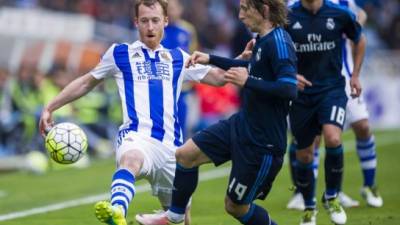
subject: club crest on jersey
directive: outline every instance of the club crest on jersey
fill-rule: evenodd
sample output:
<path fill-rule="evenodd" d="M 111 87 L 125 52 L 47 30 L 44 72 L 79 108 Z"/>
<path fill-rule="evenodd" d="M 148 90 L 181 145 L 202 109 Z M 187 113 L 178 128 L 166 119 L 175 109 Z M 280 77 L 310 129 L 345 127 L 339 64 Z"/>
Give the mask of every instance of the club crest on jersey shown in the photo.
<path fill-rule="evenodd" d="M 163 60 L 168 61 L 172 61 L 171 56 L 170 58 L 170 53 L 169 55 L 166 51 L 162 51 L 161 53 L 160 51 L 160 55 Z"/>
<path fill-rule="evenodd" d="M 327 29 L 329 30 L 333 30 L 335 27 L 335 23 L 333 19 L 334 18 L 328 18 L 326 24 Z"/>
<path fill-rule="evenodd" d="M 262 49 L 260 48 L 258 48 L 256 55 L 256 61 L 259 61 L 261 59 L 261 55 Z"/>

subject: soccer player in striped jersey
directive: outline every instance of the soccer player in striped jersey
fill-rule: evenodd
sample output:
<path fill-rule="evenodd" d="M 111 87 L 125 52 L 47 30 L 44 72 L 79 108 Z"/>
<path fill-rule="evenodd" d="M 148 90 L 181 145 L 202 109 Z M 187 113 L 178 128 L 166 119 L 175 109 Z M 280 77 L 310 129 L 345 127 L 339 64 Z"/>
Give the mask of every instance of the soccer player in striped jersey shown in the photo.
<path fill-rule="evenodd" d="M 113 44 L 106 52 L 97 66 L 90 72 L 76 79 L 66 86 L 43 110 L 40 121 L 40 131 L 44 136 L 45 130 L 53 126 L 52 113 L 59 108 L 85 95 L 106 78 L 114 78 L 117 84 L 121 100 L 123 112 L 123 123 L 120 128 L 117 143 L 116 155 L 117 169 L 112 177 L 111 190 L 111 201 L 101 201 L 95 204 L 95 214 L 100 221 L 111 225 L 127 225 L 125 217 L 128 211 L 128 207 L 135 194 L 135 183 L 138 179 L 145 178 L 149 181 L 152 187 L 153 194 L 157 196 L 162 206 L 166 208 L 170 207 L 173 180 L 176 166 L 175 149 L 183 143 L 181 129 L 177 116 L 177 104 L 183 80 L 193 80 L 216 86 L 224 85 L 223 70 L 200 65 L 189 68 L 184 68 L 184 63 L 190 56 L 181 49 L 166 49 L 160 43 L 163 36 L 164 28 L 168 24 L 167 9 L 168 2 L 164 0 L 140 0 L 135 3 L 135 16 L 134 21 L 139 31 L 139 40 L 131 44 Z"/>

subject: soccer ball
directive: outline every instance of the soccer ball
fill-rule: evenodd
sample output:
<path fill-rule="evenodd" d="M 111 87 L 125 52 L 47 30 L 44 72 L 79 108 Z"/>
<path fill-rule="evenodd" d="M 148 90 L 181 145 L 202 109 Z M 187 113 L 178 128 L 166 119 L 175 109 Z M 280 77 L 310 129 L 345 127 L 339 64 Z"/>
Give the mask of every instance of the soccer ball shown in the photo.
<path fill-rule="evenodd" d="M 72 123 L 66 123 L 60 123 L 54 126 L 48 133 L 45 139 L 45 146 L 51 157 L 55 161 L 62 164 L 70 164 L 75 162 L 79 160 L 83 156 L 87 149 L 88 144 L 86 135 L 80 127 Z"/>

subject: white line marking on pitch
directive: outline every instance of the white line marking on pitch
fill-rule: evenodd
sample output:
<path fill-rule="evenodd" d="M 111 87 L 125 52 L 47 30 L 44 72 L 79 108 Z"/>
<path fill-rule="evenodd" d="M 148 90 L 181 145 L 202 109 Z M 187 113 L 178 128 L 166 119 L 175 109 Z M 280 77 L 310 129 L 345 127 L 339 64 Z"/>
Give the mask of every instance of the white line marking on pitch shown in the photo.
<path fill-rule="evenodd" d="M 72 200 L 67 201 L 49 205 L 41 207 L 34 208 L 27 210 L 0 215 L 0 221 L 10 220 L 30 216 L 32 215 L 45 213 L 78 206 L 87 204 L 91 204 L 109 198 L 109 192 L 104 194 L 100 194 Z M 223 167 L 225 168 L 214 169 L 210 171 L 200 173 L 200 181 L 205 181 L 219 178 L 224 177 L 228 175 L 230 171 L 230 167 Z M 136 193 L 146 192 L 152 189 L 148 183 L 144 185 L 140 185 L 136 187 Z"/>
<path fill-rule="evenodd" d="M 10 220 L 25 217 L 33 215 L 45 213 L 78 206 L 87 204 L 91 204 L 95 202 L 109 198 L 109 193 L 104 193 L 106 194 L 101 194 L 73 200 L 63 202 L 45 206 L 22 211 L 10 213 L 8 214 L 0 215 L 0 221 Z M 228 175 L 230 171 L 230 167 L 226 167 L 224 168 L 214 169 L 210 171 L 204 172 L 200 174 L 200 181 L 205 181 L 223 177 Z M 398 138 L 391 135 L 379 135 L 376 142 L 378 147 L 392 144 L 400 142 Z M 355 143 L 354 140 L 348 140 L 342 144 L 349 149 L 344 152 L 350 151 L 354 151 L 354 147 Z M 151 189 L 149 184 L 141 185 L 136 187 L 137 193 L 149 191 Z M 353 147 L 349 146 L 353 145 Z"/>

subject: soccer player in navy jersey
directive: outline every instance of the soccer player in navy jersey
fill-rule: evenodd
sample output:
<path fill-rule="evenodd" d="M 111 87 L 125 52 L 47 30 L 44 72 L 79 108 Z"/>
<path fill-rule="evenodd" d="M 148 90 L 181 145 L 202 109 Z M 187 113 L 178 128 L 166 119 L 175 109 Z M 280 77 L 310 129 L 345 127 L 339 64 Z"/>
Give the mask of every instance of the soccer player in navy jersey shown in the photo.
<path fill-rule="evenodd" d="M 117 169 L 112 177 L 111 190 L 111 201 L 101 201 L 95 204 L 95 215 L 101 222 L 111 225 L 126 225 L 126 216 L 129 205 L 135 195 L 135 182 L 142 178 L 146 178 L 152 186 L 153 195 L 157 196 L 162 206 L 168 209 L 171 201 L 173 179 L 176 165 L 175 152 L 176 148 L 182 144 L 181 128 L 177 117 L 177 104 L 183 80 L 193 80 L 217 86 L 227 83 L 223 77 L 223 70 L 202 65 L 189 68 L 184 68 L 184 62 L 189 58 L 188 54 L 179 48 L 167 49 L 160 44 L 165 27 L 168 23 L 167 10 L 167 0 L 138 0 L 135 4 L 135 16 L 134 21 L 139 31 L 139 40 L 130 44 L 113 44 L 106 52 L 97 66 L 90 72 L 76 79 L 66 86 L 43 110 L 40 120 L 40 132 L 45 136 L 45 130 L 53 126 L 52 113 L 59 108 L 85 95 L 106 78 L 114 78 L 117 84 L 123 111 L 123 123 L 120 128 L 117 143 L 116 155 Z"/>
<path fill-rule="evenodd" d="M 375 176 L 377 164 L 377 156 L 375 146 L 375 138 L 371 131 L 368 120 L 369 117 L 366 103 L 362 95 L 356 98 L 351 98 L 350 94 L 350 84 L 349 84 L 353 68 L 353 48 L 349 40 L 343 39 L 346 43 L 343 49 L 343 57 L 342 74 L 346 80 L 346 88 L 345 88 L 348 98 L 346 109 L 345 127 L 351 126 L 356 138 L 356 144 L 357 154 L 360 160 L 364 181 L 363 186 L 361 189 L 361 194 L 369 206 L 376 207 L 381 207 L 383 204 L 383 200 L 378 191 L 375 181 Z M 359 23 L 363 26 L 367 19 L 367 15 L 365 11 L 356 4 L 355 0 L 329 0 L 334 3 L 346 7 L 355 14 Z M 304 210 L 304 202 L 301 193 L 296 192 L 287 204 L 287 208 Z M 338 196 L 340 204 L 344 207 L 357 207 L 360 203 L 347 195 L 341 190 L 339 191 Z M 291 143 L 289 149 L 291 173 L 293 179 L 293 166 L 296 166 L 295 153 L 296 147 L 294 143 Z M 315 144 L 314 157 L 314 173 L 317 177 L 318 172 L 319 158 L 319 142 Z M 291 5 L 299 0 L 289 1 L 287 5 Z"/>
<path fill-rule="evenodd" d="M 359 96 L 361 92 L 361 85 L 359 79 L 359 75 L 365 50 L 365 39 L 361 32 L 361 27 L 352 13 L 346 9 L 326 0 L 303 0 L 292 5 L 289 11 L 289 23 L 287 30 L 293 39 L 298 59 L 298 72 L 311 82 L 312 86 L 306 88 L 299 94 L 299 98 L 293 102 L 290 112 L 290 122 L 292 131 L 298 146 L 296 154 L 297 162 L 295 169 L 297 185 L 304 198 L 305 204 L 305 211 L 300 224 L 305 225 L 312 225 L 316 223 L 315 179 L 313 172 L 313 160 L 314 140 L 316 136 L 322 133 L 325 143 L 326 152 L 325 165 L 325 175 L 326 189 L 323 196 L 323 204 L 330 214 L 331 220 L 336 224 L 346 224 L 347 217 L 337 198 L 337 194 L 341 186 L 343 170 L 343 150 L 341 138 L 347 100 L 345 89 L 345 78 L 341 75 L 343 40 L 344 35 L 354 43 L 354 67 L 350 84 L 353 98 Z"/>
<path fill-rule="evenodd" d="M 228 59 L 199 52 L 194 53 L 187 64 L 192 65 L 196 63 L 205 64 L 212 64 L 228 71 L 224 74 L 225 80 L 242 88 L 242 105 L 239 111 L 228 119 L 220 122 L 196 134 L 176 151 L 177 163 L 171 207 L 166 213 L 149 215 L 145 217 L 144 225 L 158 225 L 174 223 L 179 223 L 183 220 L 185 209 L 191 196 L 196 188 L 198 180 L 198 166 L 207 163 L 213 163 L 217 166 L 231 160 L 232 168 L 225 198 L 225 208 L 227 212 L 241 223 L 248 225 L 257 225 L 276 224 L 270 217 L 266 210 L 253 202 L 257 199 L 265 199 L 272 186 L 273 181 L 281 168 L 287 140 L 287 126 L 286 119 L 289 109 L 289 102 L 297 97 L 296 58 L 293 42 L 287 32 L 282 28 L 286 22 L 286 4 L 281 0 L 241 0 L 239 17 L 250 30 L 258 34 L 250 61 Z"/>

